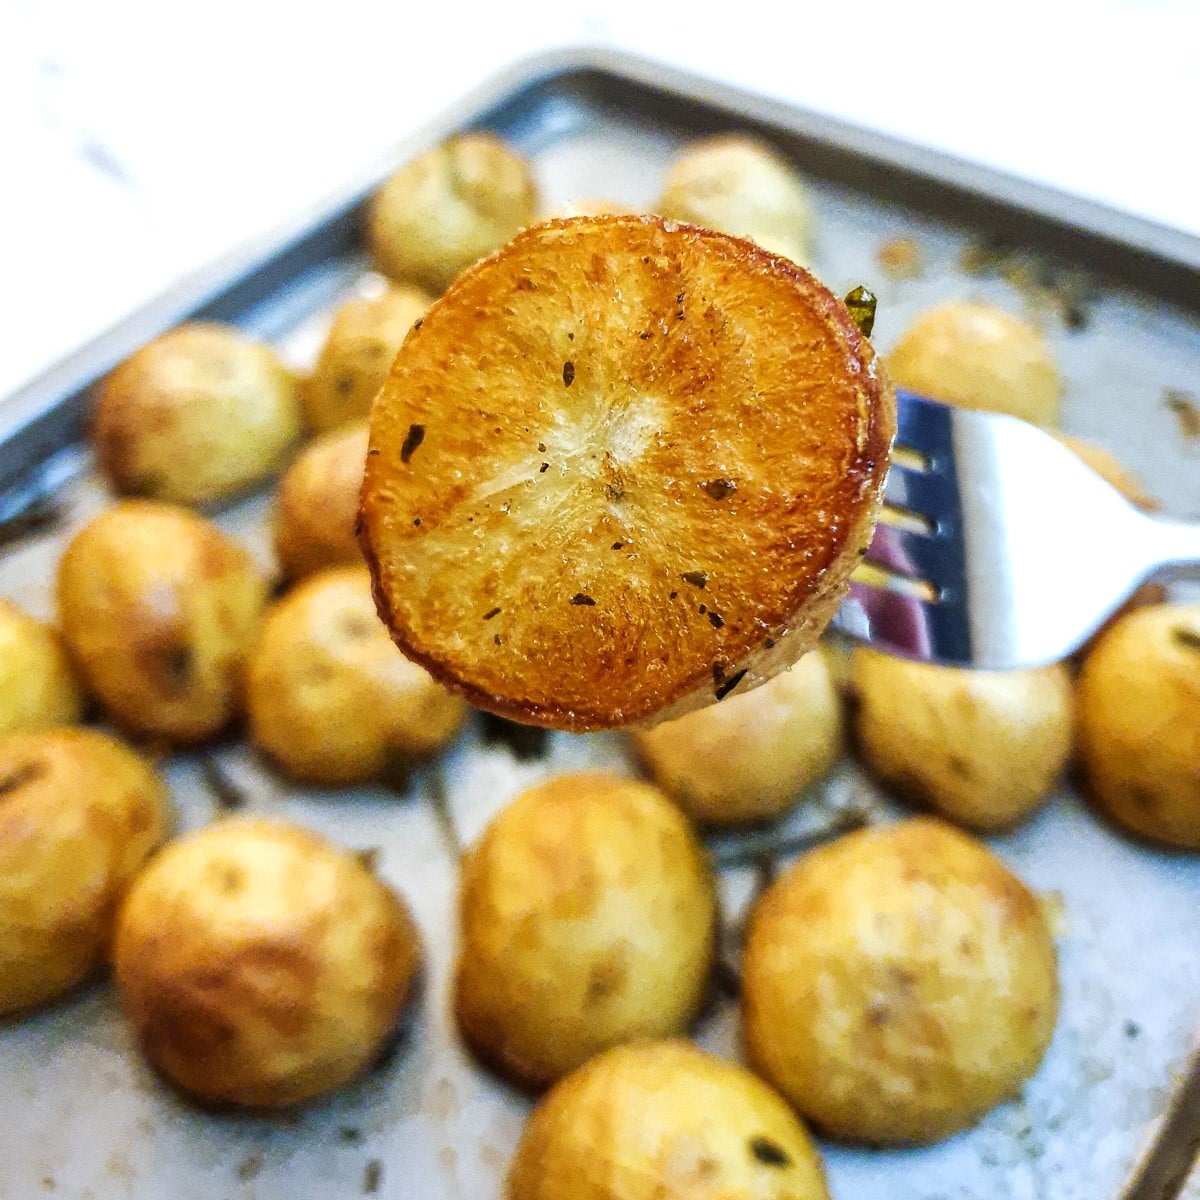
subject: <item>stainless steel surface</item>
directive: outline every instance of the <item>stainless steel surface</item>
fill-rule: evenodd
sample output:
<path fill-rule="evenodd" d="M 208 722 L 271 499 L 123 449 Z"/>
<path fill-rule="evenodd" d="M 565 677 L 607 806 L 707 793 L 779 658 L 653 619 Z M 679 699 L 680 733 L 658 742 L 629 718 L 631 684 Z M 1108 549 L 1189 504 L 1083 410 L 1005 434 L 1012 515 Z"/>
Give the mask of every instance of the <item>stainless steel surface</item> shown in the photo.
<path fill-rule="evenodd" d="M 1076 652 L 1145 580 L 1162 574 L 1200 579 L 1200 524 L 1142 514 L 1068 448 L 1039 429 L 1011 417 L 951 408 L 900 390 L 898 400 L 898 453 L 889 471 L 883 520 L 834 625 L 850 637 L 880 649 L 924 661 L 992 669 L 1012 669 L 1060 660 Z"/>
<path fill-rule="evenodd" d="M 446 999 L 454 953 L 456 853 L 516 791 L 549 773 L 589 765 L 633 769 L 622 737 L 553 734 L 530 760 L 489 739 L 477 718 L 439 766 L 456 837 L 449 839 L 439 821 L 433 769 L 419 773 L 403 797 L 378 788 L 336 792 L 288 787 L 243 745 L 222 745 L 212 753 L 252 810 L 289 816 L 354 847 L 379 846 L 381 871 L 411 902 L 428 950 L 425 993 L 394 1056 L 360 1085 L 288 1119 L 199 1113 L 162 1086 L 136 1057 L 107 986 L 99 982 L 29 1020 L 0 1025 L 0 1198 L 285 1200 L 362 1194 L 378 1174 L 378 1196 L 427 1200 L 494 1199 L 530 1102 L 473 1065 L 455 1034 Z M 954 166 L 900 147 L 695 80 L 609 59 L 610 72 L 586 55 L 579 69 L 542 64 L 489 89 L 427 132 L 436 137 L 465 120 L 490 125 L 531 155 L 548 207 L 582 195 L 610 195 L 636 206 L 651 204 L 670 153 L 686 137 L 737 122 L 757 126 L 813 174 L 820 235 L 815 268 L 835 289 L 869 281 L 881 298 L 876 342 L 885 348 L 914 314 L 936 300 L 966 294 L 1023 309 L 1027 297 L 1001 277 L 967 277 L 959 258 L 981 235 L 1018 234 L 1039 252 L 1078 246 L 1154 290 L 1106 285 L 1092 307 L 1089 329 L 1072 333 L 1047 316 L 1047 334 L 1068 380 L 1066 426 L 1111 445 L 1181 517 L 1200 510 L 1200 450 L 1181 436 L 1162 389 L 1194 387 L 1200 375 L 1200 333 L 1183 269 L 1164 241 L 1154 257 L 1064 230 L 1077 213 L 1041 192 L 1038 207 L 1063 221 L 1031 217 L 977 195 L 1006 182 L 969 171 L 968 194 L 954 189 Z M 1168 1119 L 1170 1099 L 1196 1053 L 1200 1014 L 1200 861 L 1133 843 L 1107 828 L 1065 787 L 1038 817 L 990 845 L 1057 910 L 1064 1010 L 1046 1062 L 1019 1098 L 988 1115 L 976 1129 L 933 1148 L 889 1153 L 823 1146 L 836 1200 L 1115 1200 Z M 271 339 L 298 365 L 311 360 L 334 302 L 370 282 L 355 247 L 358 200 L 373 179 L 354 182 L 333 203 L 188 285 L 25 394 L 0 454 L 0 480 L 13 478 L 80 429 L 81 389 L 97 371 L 196 306 Z M 107 500 L 101 485 L 87 476 L 62 497 L 61 526 L 20 541 L 0 556 L 0 590 L 39 613 L 51 612 L 53 568 L 64 539 Z M 886 821 L 901 811 L 846 762 L 773 832 L 784 845 L 852 810 Z M 761 848 L 761 832 L 713 837 L 728 921 L 735 928 L 755 885 L 755 870 L 735 864 Z M 165 761 L 183 829 L 210 821 L 217 806 L 193 754 Z M 268 499 L 259 495 L 215 516 L 269 562 Z M 875 259 L 880 243 L 902 236 L 920 243 L 925 269 L 917 279 L 889 279 Z M 736 1008 L 725 999 L 702 1022 L 697 1036 L 717 1052 L 737 1054 Z M 45 478 L 76 470 L 63 459 Z"/>

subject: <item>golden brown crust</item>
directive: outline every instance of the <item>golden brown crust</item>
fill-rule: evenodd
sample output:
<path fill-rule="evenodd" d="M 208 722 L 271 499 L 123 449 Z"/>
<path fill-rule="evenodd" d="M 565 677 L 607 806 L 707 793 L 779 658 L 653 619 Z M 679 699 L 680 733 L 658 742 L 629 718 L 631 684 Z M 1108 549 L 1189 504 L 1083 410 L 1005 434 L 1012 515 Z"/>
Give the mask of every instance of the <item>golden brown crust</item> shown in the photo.
<path fill-rule="evenodd" d="M 650 217 L 603 217 L 550 222 L 519 235 L 509 246 L 463 275 L 409 336 L 375 406 L 361 506 L 361 537 L 381 614 L 404 651 L 476 706 L 526 722 L 579 730 L 668 719 L 768 679 L 808 651 L 838 606 L 857 558 L 872 535 L 895 425 L 894 395 L 872 350 L 841 302 L 804 271 L 743 240 Z"/>
<path fill-rule="evenodd" d="M 420 955 L 419 935 L 402 900 L 354 858 L 311 832 L 276 821 L 234 817 L 171 844 L 140 877 L 120 911 L 113 955 L 120 1005 L 149 1061 L 181 1088 L 209 1102 L 271 1107 L 300 1103 L 346 1083 L 376 1059 L 408 999 Z"/>

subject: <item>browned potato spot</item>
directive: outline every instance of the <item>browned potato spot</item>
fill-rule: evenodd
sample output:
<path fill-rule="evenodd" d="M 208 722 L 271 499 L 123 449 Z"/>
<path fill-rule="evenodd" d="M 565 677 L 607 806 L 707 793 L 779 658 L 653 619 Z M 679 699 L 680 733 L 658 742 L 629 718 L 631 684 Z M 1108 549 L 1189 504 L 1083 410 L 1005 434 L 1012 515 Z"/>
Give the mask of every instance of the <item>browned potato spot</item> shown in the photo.
<path fill-rule="evenodd" d="M 895 385 L 950 404 L 1010 414 L 1051 430 L 1058 426 L 1062 380 L 1049 348 L 1036 328 L 987 304 L 953 301 L 930 308 L 911 325 L 886 360 Z"/>
<path fill-rule="evenodd" d="M 953 820 L 977 829 L 993 830 L 1011 826 L 1032 812 L 1051 790 L 1070 758 L 1073 733 L 1073 699 L 1070 675 L 1062 664 L 1009 672 L 956 669 L 908 661 L 861 648 L 853 654 L 854 685 L 858 700 L 856 723 L 859 747 L 868 766 L 889 787 Z"/>
<path fill-rule="evenodd" d="M 280 482 L 275 509 L 275 546 L 280 565 L 285 575 L 293 580 L 327 567 L 362 562 L 362 554 L 354 532 L 367 449 L 367 429 L 365 423 L 358 423 L 317 438 L 296 460 Z"/>
<path fill-rule="evenodd" d="M 665 1200 L 685 1197 L 706 1200 L 828 1200 L 821 1162 L 804 1126 L 775 1092 L 743 1067 L 713 1057 L 683 1041 L 638 1042 L 606 1051 L 558 1083 L 533 1111 L 514 1157 L 505 1192 L 506 1200 Z"/>
<path fill-rule="evenodd" d="M 419 935 L 403 902 L 353 855 L 309 832 L 277 821 L 236 817 L 171 843 L 140 877 L 120 911 L 113 955 L 119 1000 L 140 1047 L 153 1066 L 180 1087 L 206 1101 L 273 1108 L 302 1102 L 346 1084 L 374 1061 L 392 1032 L 407 1000 L 420 957 Z"/>
<path fill-rule="evenodd" d="M 253 739 L 293 778 L 323 784 L 364 783 L 444 745 L 457 731 L 466 715 L 466 705 L 398 651 L 376 614 L 365 566 L 336 568 L 313 576 L 270 610 L 250 662 L 247 700 Z"/>
<path fill-rule="evenodd" d="M 844 744 L 841 704 L 822 650 L 818 648 L 758 689 L 634 735 L 638 753 L 652 778 L 695 820 L 705 824 L 724 825 L 771 819 L 792 807 L 802 798 L 803 790 L 825 774 L 841 756 Z"/>
<path fill-rule="evenodd" d="M 184 509 L 145 500 L 125 500 L 94 517 L 71 541 L 59 565 L 57 593 L 60 623 L 68 645 L 88 685 L 116 719 L 131 731 L 180 743 L 198 742 L 219 732 L 240 710 L 244 667 L 257 633 L 267 592 L 267 582 L 246 551 L 211 523 Z"/>
<path fill-rule="evenodd" d="M 1118 822 L 1146 838 L 1192 849 L 1200 849 L 1200 605 L 1162 605 L 1143 608 L 1118 620 L 1100 639 L 1085 661 L 1078 683 L 1080 755 L 1087 782 L 1098 804 Z"/>
<path fill-rule="evenodd" d="M 682 815 L 662 794 L 642 782 L 586 773 L 559 777 L 525 792 L 495 819 L 464 863 L 460 904 L 461 936 L 455 987 L 455 1011 L 464 1037 L 482 1059 L 524 1087 L 544 1087 L 606 1047 L 634 1039 L 683 1033 L 701 1005 L 712 961 L 716 923 L 715 883 L 706 856 Z"/>
<path fill-rule="evenodd" d="M 107 955 L 116 906 L 150 852 L 163 840 L 170 822 L 170 801 L 166 789 L 148 765 L 122 744 L 98 732 L 80 729 L 15 735 L 0 740 L 0 1014 L 32 1007 L 52 999 L 91 974 Z"/>
<path fill-rule="evenodd" d="M 84 703 L 76 676 L 59 633 L 51 626 L 35 619 L 9 600 L 0 598 L 0 736 L 20 732 L 34 732 L 76 723 L 81 719 Z"/>
<path fill-rule="evenodd" d="M 845 306 L 800 269 L 731 237 L 644 216 L 557 221 L 531 229 L 459 279 L 409 337 L 374 407 L 362 502 L 363 540 L 381 613 L 402 649 L 478 707 L 529 722 L 575 730 L 666 720 L 763 682 L 809 651 L 838 604 L 875 519 L 894 427 L 894 396 Z"/>
<path fill-rule="evenodd" d="M 416 282 L 437 292 L 443 291 L 461 271 L 501 245 L 537 218 L 537 191 L 527 162 L 492 134 L 472 133 L 453 138 L 401 167 L 383 184 L 372 201 L 367 226 L 367 243 L 378 268 L 396 280 Z"/>
<path fill-rule="evenodd" d="M 374 399 L 412 325 L 423 316 L 433 297 L 414 287 L 389 287 L 377 296 L 352 299 L 340 307 L 334 315 L 328 335 L 311 376 L 304 382 L 302 396 L 308 420 L 316 432 L 324 432 L 367 417 Z"/>
<path fill-rule="evenodd" d="M 750 1061 L 808 1119 L 832 1137 L 883 1145 L 931 1142 L 972 1124 L 996 1104 L 1014 1095 L 1038 1066 L 1053 1034 L 1059 997 L 1054 947 L 1039 902 L 982 844 L 933 819 L 921 818 L 853 834 L 805 855 L 769 889 L 751 916 L 743 977 L 744 1032 Z"/>
<path fill-rule="evenodd" d="M 270 349 L 227 326 L 197 322 L 184 325 L 157 338 L 116 368 L 100 387 L 93 416 L 93 433 L 100 464 L 116 491 L 183 503 L 205 503 L 234 493 L 276 471 L 302 430 L 296 380 Z"/>

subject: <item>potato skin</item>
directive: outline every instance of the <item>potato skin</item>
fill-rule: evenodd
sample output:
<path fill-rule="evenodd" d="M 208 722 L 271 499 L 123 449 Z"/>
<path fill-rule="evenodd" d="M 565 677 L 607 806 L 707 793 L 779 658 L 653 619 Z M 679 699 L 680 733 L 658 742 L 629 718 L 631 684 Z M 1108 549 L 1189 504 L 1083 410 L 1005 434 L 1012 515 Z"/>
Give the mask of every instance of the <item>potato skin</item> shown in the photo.
<path fill-rule="evenodd" d="M 34 618 L 8 599 L 0 598 L 0 736 L 23 732 L 35 732 L 77 723 L 83 715 L 84 700 L 77 677 L 59 632 L 53 627 Z"/>
<path fill-rule="evenodd" d="M 93 414 L 93 435 L 100 465 L 117 492 L 188 504 L 202 504 L 234 494 L 275 471 L 301 433 L 301 414 L 296 380 L 271 349 L 224 325 L 197 322 L 186 324 L 155 339 L 117 367 L 100 386 Z"/>
<path fill-rule="evenodd" d="M 1102 810 L 1122 825 L 1147 839 L 1189 849 L 1200 849 L 1200 604 L 1147 606 L 1121 618 L 1101 636 L 1085 662 L 1078 682 L 1080 760 L 1089 790 Z"/>
<path fill-rule="evenodd" d="M 117 923 L 114 959 L 119 1002 L 142 1051 L 155 1068 L 184 1090 L 208 1102 L 270 1108 L 301 1103 L 346 1084 L 375 1060 L 404 1009 L 420 959 L 419 935 L 403 902 L 354 856 L 311 832 L 281 822 L 254 818 L 231 818 L 174 842 L 155 858 L 126 898 Z"/>
<path fill-rule="evenodd" d="M 308 422 L 319 434 L 367 417 L 373 401 L 412 325 L 426 312 L 434 297 L 415 287 L 389 287 L 377 296 L 351 299 L 335 312 L 327 338 L 310 377 L 303 382 L 302 397 Z"/>
<path fill-rule="evenodd" d="M 0 1015 L 26 1009 L 50 1000 L 89 976 L 103 961 L 108 950 L 116 906 L 150 852 L 163 840 L 171 820 L 168 791 L 148 764 L 116 740 L 90 729 L 61 730 L 13 735 L 0 740 Z"/>
<path fill-rule="evenodd" d="M 919 818 L 852 834 L 804 856 L 770 888 L 751 915 L 743 978 L 744 1035 L 751 1064 L 783 1093 L 805 1118 L 834 1138 L 882 1145 L 934 1142 L 972 1124 L 993 1106 L 1014 1095 L 1039 1064 L 1053 1033 L 1059 997 L 1054 945 L 1037 899 L 981 844 L 933 818 Z"/>
<path fill-rule="evenodd" d="M 703 824 L 718 826 L 768 820 L 788 810 L 801 801 L 803 790 L 826 773 L 843 754 L 844 736 L 841 703 L 821 647 L 755 690 L 633 735 L 638 754 L 653 781 L 675 800 L 689 817 Z"/>
<path fill-rule="evenodd" d="M 355 532 L 360 491 L 367 448 L 367 424 L 357 423 L 315 439 L 297 458 L 280 482 L 274 513 L 276 554 L 285 577 L 297 579 L 324 568 L 363 561 Z"/>
<path fill-rule="evenodd" d="M 245 663 L 257 634 L 268 584 L 248 553 L 210 522 L 185 509 L 148 500 L 124 500 L 96 516 L 72 539 L 59 565 L 57 591 L 60 626 L 86 683 L 118 722 L 132 732 L 181 744 L 199 742 L 221 731 L 240 710 Z"/>
<path fill-rule="evenodd" d="M 395 172 L 379 189 L 370 206 L 367 229 L 367 245 L 379 269 L 397 281 L 415 282 L 440 293 L 463 270 L 509 240 L 522 228 L 536 221 L 538 195 L 528 163 L 501 140 L 488 133 L 470 133 L 452 139 L 424 153 Z"/>
<path fill-rule="evenodd" d="M 455 986 L 455 1010 L 462 1035 L 482 1060 L 528 1089 L 545 1086 L 607 1047 L 633 1039 L 681 1034 L 699 1010 L 711 968 L 716 928 L 715 883 L 707 857 L 681 814 L 662 794 L 647 784 L 596 773 L 559 776 L 525 792 L 496 817 L 464 862 L 460 896 L 461 937 Z"/>
<path fill-rule="evenodd" d="M 685 1041 L 642 1041 L 607 1050 L 559 1082 L 542 1100 L 529 1119 L 512 1164 L 505 1191 L 506 1200 L 659 1200 L 672 1196 L 734 1200 L 829 1200 L 821 1162 L 806 1130 L 781 1097 L 748 1070 L 705 1053 Z"/>
<path fill-rule="evenodd" d="M 398 651 L 376 614 L 366 566 L 331 569 L 313 576 L 269 610 L 249 667 L 247 703 L 254 741 L 293 779 L 328 785 L 368 782 L 403 761 L 435 752 L 456 733 L 466 716 L 466 705 Z"/>
<path fill-rule="evenodd" d="M 1008 828 L 1030 814 L 1044 799 L 1066 766 L 1072 749 L 1074 709 L 1071 678 L 1063 664 L 1007 672 L 958 669 L 913 662 L 861 648 L 853 656 L 857 743 L 865 762 L 886 786 L 950 819 L 981 831 Z"/>
<path fill-rule="evenodd" d="M 752 240 L 769 253 L 781 255 L 802 266 L 810 261 L 814 218 L 807 186 L 790 164 L 769 146 L 745 135 L 718 135 L 691 143 L 673 160 L 657 209 L 662 215 Z"/>
<path fill-rule="evenodd" d="M 928 309 L 906 331 L 886 360 L 895 385 L 956 406 L 1010 414 L 1051 430 L 1058 426 L 1062 380 L 1049 348 L 1036 328 L 990 305 L 955 300 Z"/>

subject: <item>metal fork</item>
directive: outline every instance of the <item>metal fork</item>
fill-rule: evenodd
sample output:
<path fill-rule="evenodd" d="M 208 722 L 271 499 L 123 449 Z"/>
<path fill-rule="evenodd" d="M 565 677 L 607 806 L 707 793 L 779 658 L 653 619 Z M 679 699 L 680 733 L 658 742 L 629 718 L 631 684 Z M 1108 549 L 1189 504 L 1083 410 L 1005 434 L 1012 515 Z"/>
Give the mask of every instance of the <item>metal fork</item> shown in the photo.
<path fill-rule="evenodd" d="M 1015 418 L 949 407 L 903 391 L 898 394 L 898 432 L 885 494 L 885 509 L 871 546 L 833 625 L 847 635 L 890 653 L 941 664 L 1006 669 L 1060 660 L 1076 650 L 1150 577 L 1200 578 L 1200 524 L 1148 516 L 1135 508 L 1069 450 L 1044 432 Z"/>

